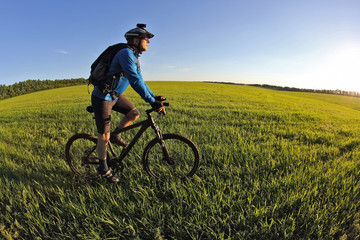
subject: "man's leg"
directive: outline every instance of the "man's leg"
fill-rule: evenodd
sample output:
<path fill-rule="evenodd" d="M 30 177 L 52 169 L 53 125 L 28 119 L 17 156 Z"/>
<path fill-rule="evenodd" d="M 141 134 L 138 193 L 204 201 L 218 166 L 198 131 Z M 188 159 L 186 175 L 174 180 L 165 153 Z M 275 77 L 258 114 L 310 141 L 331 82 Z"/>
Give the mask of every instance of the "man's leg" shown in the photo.
<path fill-rule="evenodd" d="M 100 134 L 99 132 L 98 136 L 98 140 L 97 144 L 96 149 L 98 156 L 100 165 L 99 166 L 99 170 L 103 173 L 109 172 L 108 171 L 109 169 L 107 163 L 107 153 L 106 153 L 108 142 L 110 137 L 110 133 L 104 134 Z"/>
<path fill-rule="evenodd" d="M 121 129 L 125 127 L 130 126 L 133 122 L 139 118 L 140 114 L 140 113 L 137 108 L 133 108 L 135 109 L 130 110 L 121 120 L 117 127 L 119 129 Z"/>
<path fill-rule="evenodd" d="M 98 156 L 98 158 L 105 161 L 107 156 L 106 157 L 106 152 L 108 143 L 110 136 L 110 134 L 109 133 L 105 134 L 100 134 L 99 132 L 98 136 L 98 140 L 96 149 Z"/>
<path fill-rule="evenodd" d="M 98 137 L 97 145 L 96 152 L 97 150 L 100 165 L 98 169 L 98 173 L 100 173 L 102 177 L 106 179 L 110 182 L 112 183 L 116 183 L 120 180 L 111 173 L 107 164 L 107 152 L 106 154 L 107 146 L 109 141 L 110 133 L 100 134 L 99 132 Z"/>
<path fill-rule="evenodd" d="M 112 107 L 114 103 L 110 101 L 106 101 L 98 98 L 92 95 L 92 104 L 94 111 L 96 124 L 98 132 L 98 139 L 96 149 L 98 156 L 100 164 L 98 171 L 103 175 L 108 173 L 109 169 L 106 161 L 107 155 L 106 151 L 110 136 L 111 111 Z M 109 181 L 115 182 L 119 180 L 114 177 L 106 177 Z"/>
<path fill-rule="evenodd" d="M 123 147 L 127 147 L 128 145 L 128 143 L 123 139 L 119 136 L 119 130 L 125 127 L 129 126 L 138 118 L 140 114 L 138 110 L 135 108 L 130 111 L 123 117 L 118 125 L 111 134 L 110 137 L 110 141 Z"/>
<path fill-rule="evenodd" d="M 134 104 L 123 95 L 120 95 L 117 100 L 116 104 L 114 105 L 112 109 L 118 112 L 120 112 L 125 115 L 124 116 L 120 121 L 118 125 L 110 137 L 110 141 L 120 145 L 124 147 L 126 147 L 128 143 L 118 135 L 118 130 L 131 125 L 140 115 L 140 113 L 137 109 Z"/>

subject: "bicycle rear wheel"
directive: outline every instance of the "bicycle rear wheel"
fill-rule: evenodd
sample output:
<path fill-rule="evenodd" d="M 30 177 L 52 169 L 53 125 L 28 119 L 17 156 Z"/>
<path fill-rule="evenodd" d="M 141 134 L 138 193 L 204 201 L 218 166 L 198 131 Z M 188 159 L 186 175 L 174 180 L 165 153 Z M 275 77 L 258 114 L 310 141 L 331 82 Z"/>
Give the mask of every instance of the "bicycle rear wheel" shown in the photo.
<path fill-rule="evenodd" d="M 98 174 L 96 169 L 99 165 L 99 161 L 97 157 L 96 149 L 97 139 L 96 137 L 88 134 L 82 133 L 78 133 L 80 134 L 76 134 L 69 139 L 66 145 L 65 154 L 66 152 L 66 158 L 67 162 L 71 169 L 76 175 L 90 179 L 94 179 L 98 177 Z"/>
<path fill-rule="evenodd" d="M 181 135 L 177 134 L 164 134 L 163 138 L 168 154 L 169 152 L 170 161 L 164 151 L 164 147 L 158 139 L 153 139 L 146 147 L 144 151 L 143 158 L 143 165 L 146 172 L 151 176 L 160 179 L 180 178 L 181 179 L 193 176 L 199 166 L 200 162 L 200 156 L 199 151 L 195 144 L 189 139 Z"/>

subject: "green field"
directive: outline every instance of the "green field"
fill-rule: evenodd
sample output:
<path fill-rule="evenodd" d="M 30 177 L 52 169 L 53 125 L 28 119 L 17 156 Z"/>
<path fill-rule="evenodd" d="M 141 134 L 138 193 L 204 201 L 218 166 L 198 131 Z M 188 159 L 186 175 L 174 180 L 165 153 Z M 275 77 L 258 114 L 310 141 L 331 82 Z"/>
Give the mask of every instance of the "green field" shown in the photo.
<path fill-rule="evenodd" d="M 84 110 L 91 100 L 85 85 L 50 90 L 24 95 L 0 101 L 0 239 L 7 239 L 341 239 L 360 239 L 360 206 L 359 202 L 360 150 L 360 99 L 334 95 L 277 91 L 248 86 L 208 83 L 176 82 L 147 82 L 151 89 L 156 93 L 166 96 L 170 104 L 164 117 L 155 117 L 163 132 L 181 133 L 196 142 L 201 152 L 201 165 L 197 174 L 186 182 L 174 180 L 163 182 L 149 178 L 142 168 L 141 161 L 142 152 L 147 142 L 153 138 L 151 131 L 142 138 L 139 144 L 125 161 L 125 171 L 119 175 L 120 183 L 114 185 L 102 180 L 88 182 L 74 176 L 65 162 L 65 146 L 67 139 L 75 133 L 85 132 L 95 134 L 95 126 L 91 115 Z M 142 114 L 148 107 L 130 87 L 125 93 L 138 107 Z M 115 113 L 112 120 L 117 122 L 121 116 Z"/>

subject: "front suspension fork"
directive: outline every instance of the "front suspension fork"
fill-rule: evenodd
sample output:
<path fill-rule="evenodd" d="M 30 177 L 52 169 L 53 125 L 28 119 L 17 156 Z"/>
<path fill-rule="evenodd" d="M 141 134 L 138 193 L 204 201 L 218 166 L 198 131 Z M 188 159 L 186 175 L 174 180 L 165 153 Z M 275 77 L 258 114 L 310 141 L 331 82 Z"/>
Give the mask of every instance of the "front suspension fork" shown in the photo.
<path fill-rule="evenodd" d="M 156 133 L 157 137 L 158 140 L 161 147 L 163 153 L 164 159 L 169 165 L 174 165 L 175 163 L 173 159 L 170 155 L 165 143 L 164 138 L 163 140 L 163 135 L 161 131 L 155 123 L 154 122 L 154 127 L 153 127 Z"/>

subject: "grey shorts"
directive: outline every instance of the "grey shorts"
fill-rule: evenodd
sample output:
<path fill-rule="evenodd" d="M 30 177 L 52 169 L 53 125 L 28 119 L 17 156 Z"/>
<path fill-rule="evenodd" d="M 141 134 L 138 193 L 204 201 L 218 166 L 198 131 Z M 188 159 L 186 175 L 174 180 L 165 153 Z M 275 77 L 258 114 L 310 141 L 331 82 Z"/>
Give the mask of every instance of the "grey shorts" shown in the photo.
<path fill-rule="evenodd" d="M 111 114 L 111 110 L 113 110 L 121 113 L 125 115 L 132 110 L 136 108 L 134 104 L 124 96 L 122 95 L 119 96 L 116 101 L 107 101 L 99 98 L 93 95 L 91 97 L 91 101 L 95 116 L 95 120 L 97 128 L 99 134 L 110 133 Z"/>

